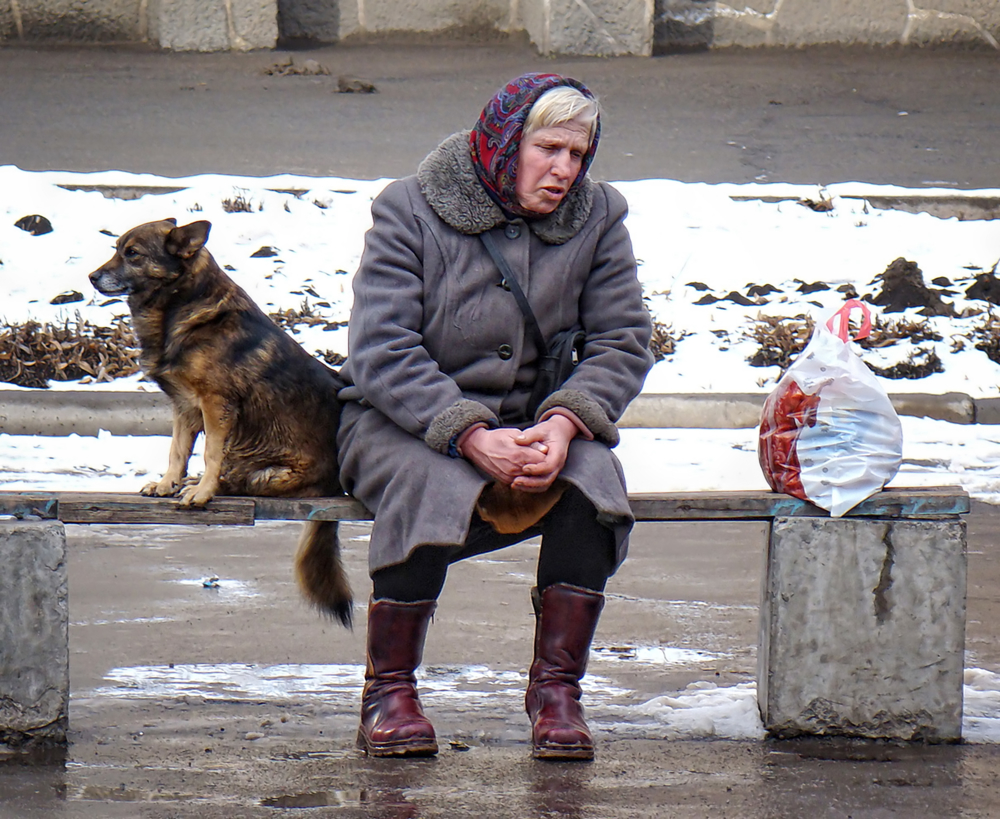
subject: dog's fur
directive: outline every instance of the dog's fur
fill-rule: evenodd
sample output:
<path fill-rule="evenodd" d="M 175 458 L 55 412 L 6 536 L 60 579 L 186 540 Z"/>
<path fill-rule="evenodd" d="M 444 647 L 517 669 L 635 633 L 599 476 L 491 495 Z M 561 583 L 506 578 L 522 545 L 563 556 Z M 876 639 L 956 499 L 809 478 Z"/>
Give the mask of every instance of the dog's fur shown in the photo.
<path fill-rule="evenodd" d="M 337 394 L 343 383 L 335 372 L 309 354 L 260 310 L 248 295 L 225 274 L 205 247 L 211 225 L 205 220 L 178 227 L 174 218 L 136 226 L 119 238 L 113 258 L 89 275 L 94 288 L 107 296 L 127 296 L 144 371 L 170 398 L 173 405 L 173 428 L 167 474 L 140 490 L 147 496 L 177 496 L 181 507 L 202 507 L 216 495 L 316 497 L 340 494 L 336 441 L 340 410 Z M 295 569 L 303 593 L 314 606 L 350 626 L 352 597 L 340 554 L 336 522 L 307 522 L 301 535 Z M 188 462 L 198 433 L 205 433 L 205 471 L 199 480 L 186 479 Z"/>
<path fill-rule="evenodd" d="M 567 487 L 564 481 L 557 479 L 549 488 L 539 493 L 522 491 L 498 482 L 491 483 L 482 492 L 477 502 L 476 510 L 482 520 L 488 523 L 498 532 L 504 534 L 514 534 L 523 532 L 536 524 L 559 502 Z"/>

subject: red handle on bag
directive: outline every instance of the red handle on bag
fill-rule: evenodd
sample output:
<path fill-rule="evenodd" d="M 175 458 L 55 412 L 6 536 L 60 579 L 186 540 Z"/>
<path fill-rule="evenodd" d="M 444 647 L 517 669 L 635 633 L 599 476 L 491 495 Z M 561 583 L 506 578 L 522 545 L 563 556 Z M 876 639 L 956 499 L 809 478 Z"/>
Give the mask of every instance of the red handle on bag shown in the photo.
<path fill-rule="evenodd" d="M 848 340 L 849 330 L 849 317 L 852 309 L 857 308 L 862 311 L 863 317 L 861 327 L 853 339 L 857 341 L 866 338 L 870 333 L 872 327 L 870 310 L 863 303 L 856 299 L 849 299 L 826 323 L 827 328 L 845 342 Z M 839 320 L 838 329 L 834 330 L 834 320 Z"/>

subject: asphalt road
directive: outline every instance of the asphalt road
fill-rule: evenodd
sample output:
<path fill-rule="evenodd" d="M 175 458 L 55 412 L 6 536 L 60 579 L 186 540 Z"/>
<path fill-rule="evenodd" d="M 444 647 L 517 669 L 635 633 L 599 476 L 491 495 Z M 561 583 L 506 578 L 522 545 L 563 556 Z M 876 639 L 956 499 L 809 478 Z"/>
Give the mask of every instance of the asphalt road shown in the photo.
<path fill-rule="evenodd" d="M 387 44 L 299 51 L 238 54 L 175 54 L 133 49 L 0 48 L 0 162 L 31 170 L 91 171 L 117 169 L 175 177 L 203 173 L 267 176 L 280 173 L 371 179 L 407 175 L 444 136 L 473 125 L 486 99 L 506 80 L 527 70 L 558 71 L 586 81 L 600 97 L 605 109 L 603 142 L 592 172 L 602 179 L 672 178 L 690 182 L 788 182 L 819 185 L 852 180 L 916 187 L 1000 188 L 996 135 L 1000 129 L 1000 55 L 993 52 L 882 49 L 738 50 L 637 58 L 541 58 L 528 46 L 414 46 Z M 322 76 L 279 76 L 262 72 L 291 57 L 299 67 L 311 58 L 331 72 Z M 377 94 L 337 93 L 338 77 L 357 77 L 375 85 Z"/>

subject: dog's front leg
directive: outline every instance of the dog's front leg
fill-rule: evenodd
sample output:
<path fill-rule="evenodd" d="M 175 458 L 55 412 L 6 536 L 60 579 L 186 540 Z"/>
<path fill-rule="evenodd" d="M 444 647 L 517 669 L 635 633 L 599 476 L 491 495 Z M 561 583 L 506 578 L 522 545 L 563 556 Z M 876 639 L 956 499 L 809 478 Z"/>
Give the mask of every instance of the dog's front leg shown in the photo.
<path fill-rule="evenodd" d="M 184 488 L 180 494 L 180 507 L 203 507 L 214 497 L 219 488 L 225 448 L 233 424 L 233 414 L 226 401 L 218 396 L 211 396 L 202 400 L 202 413 L 205 435 L 205 471 L 198 483 Z"/>
<path fill-rule="evenodd" d="M 171 443 L 167 471 L 159 482 L 151 482 L 142 488 L 141 494 L 149 496 L 166 497 L 176 495 L 180 489 L 187 472 L 187 466 L 191 456 L 195 440 L 202 427 L 200 413 L 188 411 L 175 411 L 173 417 Z"/>

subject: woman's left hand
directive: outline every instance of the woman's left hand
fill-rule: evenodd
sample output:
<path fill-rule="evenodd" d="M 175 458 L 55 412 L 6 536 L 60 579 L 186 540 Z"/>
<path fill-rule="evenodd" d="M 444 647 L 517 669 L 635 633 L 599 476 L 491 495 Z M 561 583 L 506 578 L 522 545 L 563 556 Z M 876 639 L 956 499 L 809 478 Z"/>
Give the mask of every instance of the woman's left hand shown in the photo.
<path fill-rule="evenodd" d="M 550 487 L 564 467 L 568 453 L 569 444 L 578 432 L 576 425 L 565 416 L 556 414 L 544 421 L 523 431 L 514 441 L 520 445 L 530 446 L 545 454 L 544 460 L 536 463 L 525 464 L 522 468 L 522 476 L 515 478 L 512 484 L 513 488 L 529 492 L 542 492 Z"/>

